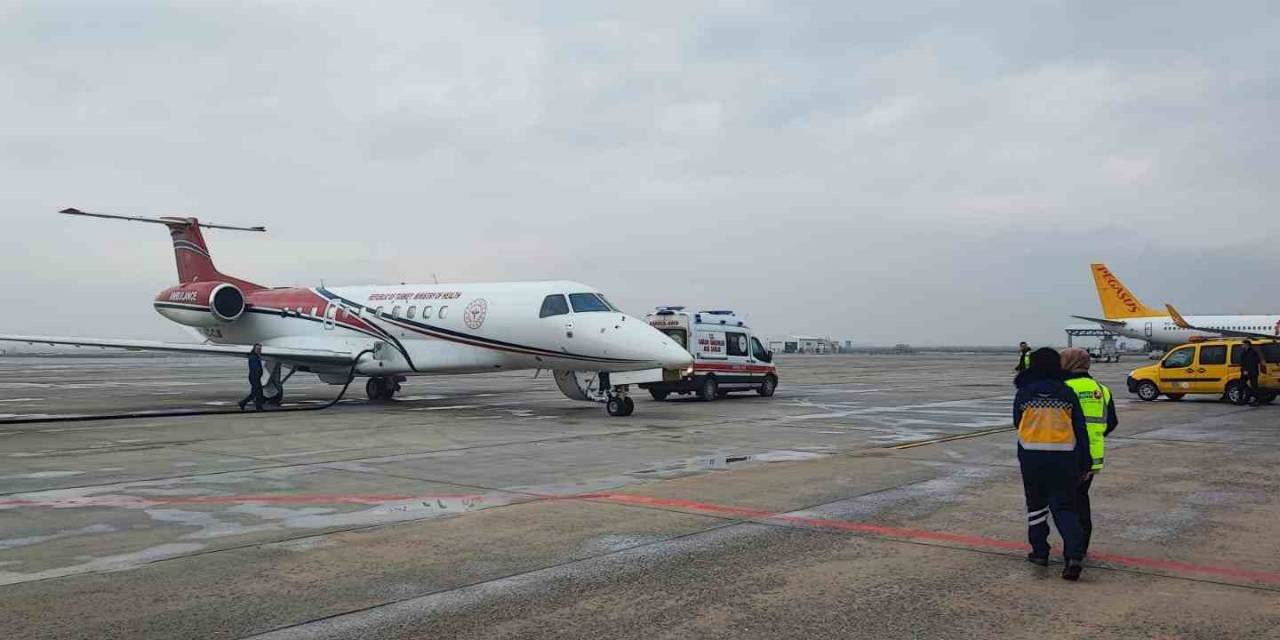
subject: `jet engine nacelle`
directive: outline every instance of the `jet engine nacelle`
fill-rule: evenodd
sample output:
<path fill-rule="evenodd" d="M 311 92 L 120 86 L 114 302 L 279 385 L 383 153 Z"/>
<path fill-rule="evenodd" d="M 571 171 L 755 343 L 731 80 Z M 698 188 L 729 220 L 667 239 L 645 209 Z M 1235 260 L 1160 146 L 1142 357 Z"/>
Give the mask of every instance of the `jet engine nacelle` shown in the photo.
<path fill-rule="evenodd" d="M 553 372 L 557 386 L 565 396 L 571 399 L 583 401 L 594 401 L 602 397 L 599 388 L 599 373 L 568 370 L 558 370 Z"/>
<path fill-rule="evenodd" d="M 162 291 L 154 300 L 153 305 L 158 313 L 170 320 L 186 326 L 207 328 L 220 326 L 236 321 L 243 313 L 246 305 L 243 292 L 235 285 L 223 282 L 196 282 L 179 285 Z"/>

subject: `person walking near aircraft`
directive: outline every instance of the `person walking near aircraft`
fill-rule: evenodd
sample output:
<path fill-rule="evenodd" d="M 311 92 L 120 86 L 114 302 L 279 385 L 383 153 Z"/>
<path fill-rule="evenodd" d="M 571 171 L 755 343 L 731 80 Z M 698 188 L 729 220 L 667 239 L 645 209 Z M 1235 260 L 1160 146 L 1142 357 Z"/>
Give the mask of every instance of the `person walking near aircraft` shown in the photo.
<path fill-rule="evenodd" d="M 1089 493 L 1094 477 L 1103 469 L 1105 438 L 1119 425 L 1112 393 L 1109 388 L 1094 380 L 1089 373 L 1091 358 L 1086 350 L 1079 348 L 1069 348 L 1061 352 L 1061 360 L 1066 384 L 1075 392 L 1084 414 L 1092 464 L 1088 477 L 1077 486 L 1076 509 L 1083 535 L 1083 554 L 1087 556 L 1092 533 L 1091 507 Z"/>
<path fill-rule="evenodd" d="M 261 344 L 254 344 L 248 356 L 248 378 L 251 388 L 249 394 L 237 404 L 242 412 L 250 401 L 254 403 L 256 411 L 262 411 L 265 400 L 261 379 L 263 371 L 261 356 Z"/>
<path fill-rule="evenodd" d="M 1241 396 L 1241 405 L 1247 402 L 1252 406 L 1260 406 L 1259 393 L 1259 374 L 1267 372 L 1260 350 L 1253 347 L 1252 340 L 1246 339 L 1242 343 L 1240 362 L 1243 386 Z"/>
<path fill-rule="evenodd" d="M 1024 341 L 1019 343 L 1019 360 L 1017 365 L 1014 370 L 1016 373 L 1020 373 L 1029 368 L 1031 350 L 1027 342 Z"/>
<path fill-rule="evenodd" d="M 1091 465 L 1084 413 L 1075 392 L 1063 382 L 1060 354 L 1051 348 L 1040 348 L 1031 353 L 1029 366 L 1019 377 L 1020 384 L 1013 404 L 1013 419 L 1018 435 L 1018 458 L 1023 482 L 1027 511 L 1028 538 L 1031 548 L 1026 560 L 1040 566 L 1049 566 L 1048 517 L 1052 516 L 1063 541 L 1064 567 L 1061 578 L 1072 581 L 1078 580 L 1083 568 L 1083 535 L 1075 508 L 1076 486 L 1088 476 Z"/>

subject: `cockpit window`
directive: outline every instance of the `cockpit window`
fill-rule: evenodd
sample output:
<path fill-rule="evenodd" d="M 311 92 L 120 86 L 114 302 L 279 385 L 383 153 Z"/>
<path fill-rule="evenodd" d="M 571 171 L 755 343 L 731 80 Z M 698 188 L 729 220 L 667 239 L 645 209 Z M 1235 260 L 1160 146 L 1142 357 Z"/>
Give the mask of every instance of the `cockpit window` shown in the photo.
<path fill-rule="evenodd" d="M 603 294 L 598 293 L 594 295 L 596 295 L 611 311 L 617 312 L 620 310 L 606 299 Z"/>
<path fill-rule="evenodd" d="M 574 311 L 578 313 L 593 312 L 604 312 L 613 311 L 612 307 L 597 294 L 591 293 L 573 293 L 568 296 Z"/>
<path fill-rule="evenodd" d="M 544 318 L 559 315 L 563 315 L 569 313 L 569 307 L 563 295 L 559 294 L 553 294 L 544 298 L 540 312 L 540 318 Z"/>

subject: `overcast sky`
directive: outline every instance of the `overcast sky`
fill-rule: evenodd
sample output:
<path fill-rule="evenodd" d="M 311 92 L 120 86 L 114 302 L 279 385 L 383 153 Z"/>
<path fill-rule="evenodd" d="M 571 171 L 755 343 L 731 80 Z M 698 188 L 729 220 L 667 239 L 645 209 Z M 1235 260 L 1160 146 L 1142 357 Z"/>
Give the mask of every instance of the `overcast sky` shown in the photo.
<path fill-rule="evenodd" d="M 175 277 L 171 247 L 163 228 L 57 216 L 62 207 L 141 214 L 184 214 L 229 224 L 264 224 L 270 234 L 206 233 L 222 271 L 273 285 L 337 284 L 566 278 L 592 283 L 637 316 L 657 303 L 736 308 L 764 334 L 824 334 L 861 343 L 978 344 L 1062 341 L 1069 314 L 1100 312 L 1087 264 L 1104 260 L 1151 306 L 1173 301 L 1187 312 L 1280 312 L 1276 283 L 1280 275 L 1280 11 L 1274 2 L 656 2 L 335 2 L 218 0 L 206 2 L 0 0 L 0 302 L 6 310 L 0 333 L 182 338 L 149 304 Z"/>

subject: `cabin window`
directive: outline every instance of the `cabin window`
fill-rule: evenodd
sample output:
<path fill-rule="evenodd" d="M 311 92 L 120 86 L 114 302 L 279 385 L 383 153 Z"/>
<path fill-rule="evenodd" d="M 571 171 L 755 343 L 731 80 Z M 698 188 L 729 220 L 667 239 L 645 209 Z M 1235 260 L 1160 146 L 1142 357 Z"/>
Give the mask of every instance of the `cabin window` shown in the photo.
<path fill-rule="evenodd" d="M 397 305 L 392 308 L 392 318 L 400 318 L 402 311 L 402 306 Z"/>
<path fill-rule="evenodd" d="M 569 295 L 569 300 L 575 313 L 595 312 L 605 312 L 612 311 L 609 305 L 600 298 L 597 294 L 591 293 L 575 293 Z"/>
<path fill-rule="evenodd" d="M 547 295 L 542 304 L 539 317 L 543 318 L 560 315 L 569 314 L 569 306 L 562 294 Z"/>
<path fill-rule="evenodd" d="M 429 320 L 432 315 L 432 305 L 427 305 L 423 307 L 421 318 L 424 320 Z"/>
<path fill-rule="evenodd" d="M 384 315 L 384 306 L 378 306 L 375 310 L 375 315 L 380 318 L 385 316 Z"/>
<path fill-rule="evenodd" d="M 443 321 L 447 316 L 448 307 L 449 306 L 445 305 L 440 307 L 438 313 L 438 318 Z"/>
<path fill-rule="evenodd" d="M 411 319 L 411 320 L 415 318 L 416 306 L 409 306 L 406 311 L 406 318 Z"/>

